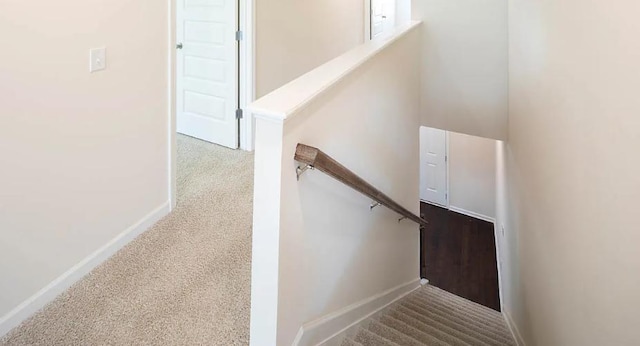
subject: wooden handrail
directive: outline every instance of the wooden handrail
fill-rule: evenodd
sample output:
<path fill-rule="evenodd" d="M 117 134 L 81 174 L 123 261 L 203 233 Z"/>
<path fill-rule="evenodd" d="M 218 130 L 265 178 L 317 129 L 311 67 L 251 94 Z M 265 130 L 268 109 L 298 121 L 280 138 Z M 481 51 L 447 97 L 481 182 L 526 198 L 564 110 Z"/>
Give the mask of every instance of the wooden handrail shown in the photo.
<path fill-rule="evenodd" d="M 298 143 L 294 159 L 299 162 L 308 165 L 313 168 L 323 172 L 348 186 L 358 191 L 384 206 L 413 221 L 424 227 L 428 226 L 428 222 L 414 214 L 396 202 L 332 158 L 317 148 Z"/>

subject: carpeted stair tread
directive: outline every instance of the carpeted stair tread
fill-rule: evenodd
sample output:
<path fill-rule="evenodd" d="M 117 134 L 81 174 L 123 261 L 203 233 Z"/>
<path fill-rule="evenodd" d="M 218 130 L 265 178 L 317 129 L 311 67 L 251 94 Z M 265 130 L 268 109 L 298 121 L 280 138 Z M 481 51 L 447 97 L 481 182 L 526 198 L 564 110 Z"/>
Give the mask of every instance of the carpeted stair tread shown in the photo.
<path fill-rule="evenodd" d="M 381 336 L 370 331 L 366 329 L 361 328 L 356 337 L 355 340 L 365 346 L 402 346 Z"/>
<path fill-rule="evenodd" d="M 402 333 L 397 330 L 374 320 L 369 323 L 368 329 L 372 332 L 377 334 L 387 339 L 397 343 L 404 346 L 415 346 L 436 345 L 440 345 L 444 346 L 447 344 L 439 343 L 437 339 L 434 339 L 434 342 L 430 344 L 426 344 L 411 337 L 406 334 Z"/>
<path fill-rule="evenodd" d="M 421 315 L 432 319 L 456 329 L 470 330 L 475 335 L 483 335 L 499 341 L 511 340 L 511 335 L 502 331 L 502 329 L 488 326 L 479 319 L 474 320 L 462 319 L 458 316 L 444 314 L 440 313 L 432 313 L 435 311 L 409 301 L 402 301 L 399 305 L 405 308 L 413 311 Z"/>
<path fill-rule="evenodd" d="M 364 346 L 364 345 L 350 338 L 345 338 L 341 344 L 341 346 Z"/>
<path fill-rule="evenodd" d="M 463 308 L 455 306 L 446 306 L 434 299 L 428 300 L 418 299 L 414 297 L 409 297 L 402 303 L 407 304 L 411 304 L 424 310 L 431 312 L 432 314 L 441 316 L 442 318 L 452 320 L 464 325 L 478 325 L 488 329 L 494 330 L 504 335 L 510 335 L 508 331 L 504 325 L 504 321 L 498 322 L 491 317 L 487 318 L 486 316 L 474 314 L 464 310 Z"/>
<path fill-rule="evenodd" d="M 413 292 L 379 314 L 374 318 L 367 320 L 364 328 L 360 328 L 355 338 L 345 340 L 341 346 L 386 346 L 390 345 L 415 346 L 515 346 L 515 341 L 506 326 L 504 319 L 500 313 L 470 301 L 434 287 L 427 285 Z M 346 342 L 356 341 L 356 344 Z"/>
<path fill-rule="evenodd" d="M 450 311 L 454 311 L 462 315 L 478 318 L 481 318 L 489 324 L 501 325 L 502 320 L 502 316 L 475 309 L 466 304 L 476 304 L 472 302 L 466 303 L 461 303 L 450 300 L 446 297 L 421 295 L 417 294 L 410 297 L 413 300 L 427 303 L 437 307 L 442 310 Z"/>
<path fill-rule="evenodd" d="M 439 307 L 446 310 L 454 310 L 466 316 L 468 315 L 481 318 L 489 324 L 502 325 L 503 321 L 502 315 L 498 312 L 487 308 L 487 310 L 480 308 L 486 308 L 478 304 L 468 300 L 460 301 L 452 298 L 451 294 L 447 295 L 426 293 L 428 294 L 423 294 L 419 292 L 410 296 L 411 299 L 422 301 Z"/>
<path fill-rule="evenodd" d="M 430 302 L 417 301 L 410 299 L 406 299 L 399 303 L 418 312 L 423 314 L 427 313 L 438 317 L 443 320 L 447 320 L 475 329 L 479 328 L 483 330 L 489 329 L 510 339 L 511 335 L 505 326 L 496 324 L 493 322 L 489 322 L 482 317 L 469 314 L 462 313 L 448 309 L 444 309 Z"/>
<path fill-rule="evenodd" d="M 446 329 L 447 328 L 458 330 L 465 334 L 473 337 L 488 344 L 494 344 L 503 345 L 512 339 L 510 335 L 505 335 L 499 330 L 492 329 L 480 324 L 462 324 L 450 316 L 443 316 L 435 314 L 418 306 L 414 305 L 409 302 L 403 302 L 395 307 L 395 308 L 426 323 Z"/>
<path fill-rule="evenodd" d="M 497 328 L 505 328 L 503 318 L 500 314 L 499 317 L 492 314 L 488 314 L 470 310 L 468 307 L 463 304 L 456 304 L 450 301 L 446 301 L 446 298 L 436 296 L 428 298 L 413 295 L 408 297 L 407 296 L 407 301 L 411 301 L 418 305 L 427 306 L 443 313 L 456 315 L 456 317 L 465 318 L 471 320 L 481 320 L 483 324 Z M 466 304 L 475 304 L 477 303 L 469 302 Z"/>
<path fill-rule="evenodd" d="M 437 328 L 450 334 L 456 331 L 460 333 L 459 338 L 471 344 L 481 342 L 493 346 L 501 346 L 508 342 L 508 340 L 503 339 L 501 335 L 492 333 L 487 330 L 479 329 L 472 329 L 449 320 L 438 318 L 440 317 L 428 314 L 429 313 L 423 314 L 419 313 L 414 310 L 410 309 L 403 305 L 398 305 L 393 308 L 419 320 L 426 324 L 429 324 Z"/>
<path fill-rule="evenodd" d="M 440 303 L 445 305 L 458 307 L 476 315 L 480 315 L 491 320 L 500 320 L 503 315 L 499 312 L 466 299 L 455 296 L 450 293 L 446 294 L 440 293 L 433 291 L 421 291 L 413 293 L 412 297 L 425 300 L 434 300 L 434 299 Z"/>
<path fill-rule="evenodd" d="M 410 337 L 423 343 L 429 345 L 445 345 L 450 346 L 452 345 L 440 339 L 435 336 L 429 334 L 428 331 L 422 331 L 415 328 L 409 325 L 402 321 L 386 315 L 380 317 L 380 323 L 381 323 L 398 331 L 409 336 Z"/>
<path fill-rule="evenodd" d="M 466 343 L 455 335 L 448 334 L 448 333 L 435 327 L 435 326 L 426 324 L 412 317 L 397 310 L 391 310 L 388 311 L 385 317 L 390 317 L 402 322 L 420 331 L 436 338 L 447 343 L 448 344 L 454 346 L 463 346 L 468 344 Z"/>
<path fill-rule="evenodd" d="M 468 309 L 473 310 L 486 315 L 492 316 L 497 319 L 502 320 L 502 314 L 495 310 L 477 303 L 465 298 L 456 295 L 441 289 L 430 285 L 416 292 L 416 294 L 421 296 L 428 297 L 433 297 L 435 296 L 445 298 L 445 302 L 446 300 L 455 304 L 464 306 Z"/>

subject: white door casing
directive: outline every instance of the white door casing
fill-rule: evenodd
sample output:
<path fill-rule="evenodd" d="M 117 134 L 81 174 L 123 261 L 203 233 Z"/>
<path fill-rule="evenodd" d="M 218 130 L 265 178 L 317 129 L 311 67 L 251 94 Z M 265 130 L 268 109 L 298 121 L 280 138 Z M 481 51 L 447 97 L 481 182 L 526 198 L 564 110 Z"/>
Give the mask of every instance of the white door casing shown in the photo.
<path fill-rule="evenodd" d="M 425 127 L 420 127 L 420 196 L 421 200 L 435 204 L 447 207 L 448 203 L 447 160 L 447 131 Z"/>
<path fill-rule="evenodd" d="M 176 88 L 177 132 L 235 149 L 238 145 L 238 121 L 235 116 L 238 105 L 238 43 L 235 36 L 238 26 L 238 6 L 236 0 L 177 0 L 176 41 L 183 46 L 178 50 L 176 58 Z"/>

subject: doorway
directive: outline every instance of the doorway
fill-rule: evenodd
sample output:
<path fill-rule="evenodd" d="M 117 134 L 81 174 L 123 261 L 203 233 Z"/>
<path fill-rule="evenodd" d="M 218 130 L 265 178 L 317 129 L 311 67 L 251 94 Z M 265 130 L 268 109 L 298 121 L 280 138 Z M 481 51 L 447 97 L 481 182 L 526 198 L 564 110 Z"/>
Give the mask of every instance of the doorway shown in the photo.
<path fill-rule="evenodd" d="M 254 65 L 254 1 L 247 0 L 170 0 L 173 11 L 171 15 L 171 35 L 169 43 L 170 55 L 171 83 L 169 92 L 171 96 L 170 141 L 170 192 L 172 209 L 176 207 L 178 199 L 178 165 L 180 146 L 190 142 L 185 141 L 185 137 L 195 139 L 208 146 L 216 146 L 230 150 L 239 149 L 249 151 L 253 150 L 253 120 L 251 114 L 243 111 L 247 105 L 255 100 Z"/>
<path fill-rule="evenodd" d="M 420 180 L 420 199 L 425 202 L 448 208 L 449 205 L 448 200 L 448 135 L 447 131 L 426 127 L 420 127 L 420 165 L 421 169 Z"/>
<path fill-rule="evenodd" d="M 250 29 L 253 23 L 245 18 L 251 18 L 248 0 L 202 0 L 196 1 L 176 0 L 175 21 L 175 45 L 176 49 L 175 62 L 175 129 L 178 133 L 233 149 L 241 148 L 251 150 L 252 128 L 242 109 L 249 102 L 253 101 L 253 82 L 251 76 L 253 62 Z"/>
<path fill-rule="evenodd" d="M 396 21 L 396 6 L 397 8 L 396 0 L 365 0 L 365 40 L 370 40 L 381 35 L 395 27 Z"/>
<path fill-rule="evenodd" d="M 496 208 L 496 184 L 497 144 L 495 140 L 427 127 L 420 127 L 420 183 L 421 215 L 430 222 L 430 226 L 421 230 L 421 256 L 420 260 L 421 276 L 429 280 L 433 285 L 496 310 L 500 310 L 499 282 L 500 272 L 498 264 L 497 244 L 502 235 L 495 226 Z"/>

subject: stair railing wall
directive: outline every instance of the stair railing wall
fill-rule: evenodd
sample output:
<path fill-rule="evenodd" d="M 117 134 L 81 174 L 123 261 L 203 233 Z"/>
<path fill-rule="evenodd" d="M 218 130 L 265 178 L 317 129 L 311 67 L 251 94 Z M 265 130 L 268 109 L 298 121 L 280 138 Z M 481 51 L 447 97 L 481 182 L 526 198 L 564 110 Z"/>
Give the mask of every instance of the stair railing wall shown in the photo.
<path fill-rule="evenodd" d="M 413 222 L 398 222 L 399 211 L 376 207 L 373 213 L 366 207 L 373 199 L 345 186 L 327 175 L 306 173 L 298 182 L 298 164 L 293 161 L 299 142 L 322 149 L 340 159 L 341 163 L 384 194 L 375 199 L 387 207 L 402 206 L 419 222 L 419 166 L 420 86 L 420 23 L 410 23 L 389 34 L 363 44 L 295 80 L 252 104 L 246 112 L 256 117 L 256 132 L 252 277 L 251 345 L 316 345 L 342 328 L 344 323 L 371 311 L 380 295 L 390 298 L 419 286 L 419 227 Z M 337 312 L 364 301 L 363 307 L 344 317 Z"/>

